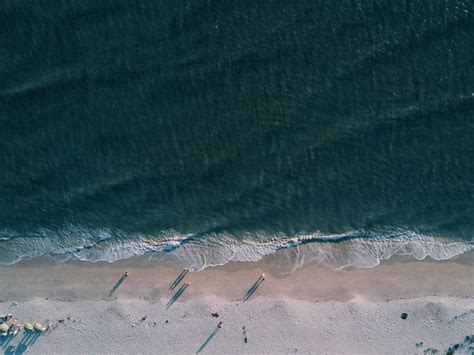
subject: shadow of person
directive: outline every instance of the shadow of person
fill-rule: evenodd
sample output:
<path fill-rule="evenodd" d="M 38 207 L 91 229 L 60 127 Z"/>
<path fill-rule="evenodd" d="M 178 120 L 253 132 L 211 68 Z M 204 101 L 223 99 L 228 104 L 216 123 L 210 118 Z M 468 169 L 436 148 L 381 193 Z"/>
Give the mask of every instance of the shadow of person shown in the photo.
<path fill-rule="evenodd" d="M 218 332 L 221 328 L 221 323 L 219 323 L 217 327 L 214 330 L 208 337 L 200 347 L 197 351 L 196 353 L 200 353 L 201 351 L 205 349 L 205 348 L 208 344 Z"/>
<path fill-rule="evenodd" d="M 189 271 L 189 268 L 185 268 L 177 277 L 171 285 L 170 284 L 169 290 L 174 290 L 177 286 L 183 279 Z"/>
<path fill-rule="evenodd" d="M 185 282 L 180 288 L 168 302 L 165 309 L 168 310 L 178 299 L 183 293 L 190 284 L 189 282 Z"/>
<path fill-rule="evenodd" d="M 120 286 L 124 281 L 127 278 L 128 274 L 126 271 L 116 283 L 112 289 L 111 290 L 108 296 L 110 298 Z"/>
<path fill-rule="evenodd" d="M 243 302 L 247 301 L 250 298 L 260 285 L 265 279 L 265 277 L 263 273 L 257 280 L 250 288 L 244 296 L 243 298 Z"/>

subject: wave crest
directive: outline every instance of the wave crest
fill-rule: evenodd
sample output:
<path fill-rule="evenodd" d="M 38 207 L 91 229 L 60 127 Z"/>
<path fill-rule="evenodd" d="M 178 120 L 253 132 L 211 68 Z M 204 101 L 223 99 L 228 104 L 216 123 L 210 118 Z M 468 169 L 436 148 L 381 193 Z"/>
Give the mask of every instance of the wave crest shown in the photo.
<path fill-rule="evenodd" d="M 50 256 L 60 263 L 72 259 L 95 262 L 111 262 L 146 255 L 164 262 L 176 263 L 190 267 L 196 271 L 212 266 L 223 265 L 231 261 L 246 262 L 256 262 L 269 255 L 276 254 L 290 264 L 290 270 L 294 271 L 306 263 L 313 262 L 319 263 L 333 269 L 342 269 L 346 267 L 374 267 L 383 260 L 395 255 L 408 255 L 420 260 L 429 256 L 436 260 L 445 260 L 474 250 L 473 241 L 452 241 L 446 238 L 433 237 L 406 230 L 399 230 L 386 232 L 358 231 L 330 235 L 318 233 L 290 236 L 284 234 L 270 235 L 263 233 L 248 233 L 237 237 L 227 233 L 183 234 L 172 230 L 166 231 L 154 236 L 144 235 L 133 235 L 107 230 L 89 230 L 70 226 L 58 233 L 47 230 L 40 230 L 27 237 L 4 232 L 0 237 L 0 264 L 7 265 L 42 256 Z"/>

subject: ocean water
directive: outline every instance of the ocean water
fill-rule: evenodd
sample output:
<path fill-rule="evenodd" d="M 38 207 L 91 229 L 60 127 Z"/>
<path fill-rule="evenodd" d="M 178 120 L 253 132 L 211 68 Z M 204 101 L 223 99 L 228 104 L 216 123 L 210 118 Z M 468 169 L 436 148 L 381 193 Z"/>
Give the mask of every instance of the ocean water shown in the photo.
<path fill-rule="evenodd" d="M 4 0 L 0 7 L 0 265 L 47 255 L 61 262 L 71 258 L 112 261 L 146 254 L 187 264 L 197 269 L 234 260 L 254 261 L 287 247 L 292 251 L 298 264 L 312 259 L 338 269 L 347 265 L 369 267 L 394 254 L 445 259 L 474 250 L 474 4 L 471 0 L 447 1 L 207 1 L 53 0 L 48 1 Z M 297 254 L 304 243 L 305 257 Z"/>

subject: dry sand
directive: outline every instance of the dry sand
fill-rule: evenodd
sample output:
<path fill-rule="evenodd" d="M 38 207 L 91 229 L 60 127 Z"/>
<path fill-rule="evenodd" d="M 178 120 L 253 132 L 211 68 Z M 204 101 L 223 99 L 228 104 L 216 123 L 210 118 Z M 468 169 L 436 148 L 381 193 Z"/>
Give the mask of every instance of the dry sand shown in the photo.
<path fill-rule="evenodd" d="M 422 353 L 430 348 L 444 351 L 474 333 L 474 298 L 473 257 L 469 254 L 459 258 L 442 262 L 395 259 L 371 269 L 349 269 L 335 272 L 317 265 L 308 265 L 289 276 L 275 270 L 273 259 L 267 258 L 257 263 L 234 263 L 187 274 L 183 281 L 192 282 L 179 299 L 166 310 L 167 303 L 180 286 L 172 292 L 167 289 L 181 270 L 177 268 L 147 261 L 143 258 L 109 264 L 72 262 L 56 264 L 44 260 L 24 262 L 10 267 L 0 267 L 0 314 L 12 313 L 21 322 L 52 320 L 52 328 L 25 348 L 23 331 L 12 339 L 0 340 L 1 350 L 10 355 L 27 350 L 31 353 L 134 353 L 196 353 L 200 348 L 203 353 L 308 353 L 367 354 Z M 267 277 L 247 302 L 241 302 L 245 294 L 263 271 Z M 109 292 L 126 269 L 129 275 L 111 298 Z M 470 345 L 463 344 L 459 350 L 468 354 Z M 401 319 L 401 313 L 407 313 L 407 319 Z M 222 322 L 222 328 L 217 328 L 218 322 Z"/>

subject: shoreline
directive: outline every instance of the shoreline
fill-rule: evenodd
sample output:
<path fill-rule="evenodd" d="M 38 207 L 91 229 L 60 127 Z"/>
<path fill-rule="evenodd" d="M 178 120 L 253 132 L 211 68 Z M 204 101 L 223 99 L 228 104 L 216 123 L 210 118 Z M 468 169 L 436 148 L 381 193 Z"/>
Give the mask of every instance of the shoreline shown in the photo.
<path fill-rule="evenodd" d="M 224 322 L 201 351 L 211 353 L 249 352 L 254 353 L 392 353 L 421 352 L 429 348 L 446 351 L 451 345 L 461 342 L 474 328 L 474 281 L 472 277 L 474 262 L 473 254 L 469 253 L 446 261 L 425 260 L 421 261 L 406 257 L 392 258 L 373 268 L 350 268 L 334 271 L 317 264 L 308 264 L 291 274 L 282 272 L 282 266 L 269 256 L 256 263 L 236 262 L 187 274 L 180 284 L 189 280 L 191 284 L 167 311 L 166 305 L 177 289 L 171 292 L 168 288 L 182 270 L 178 267 L 156 263 L 143 257 L 111 263 L 70 261 L 60 265 L 44 259 L 27 261 L 11 266 L 0 266 L 0 312 L 13 314 L 21 322 L 52 320 L 53 327 L 27 348 L 32 353 L 156 353 L 159 345 L 159 353 L 196 353 L 220 321 Z M 263 272 L 266 279 L 245 303 L 241 301 L 244 295 Z M 111 298 L 106 296 L 126 269 L 129 275 Z M 0 350 L 22 345 L 20 334 Z M 402 313 L 408 313 L 408 320 L 400 319 Z M 244 343 L 243 326 L 249 342 Z M 83 349 L 85 343 L 91 348 Z"/>
<path fill-rule="evenodd" d="M 291 264 L 285 265 L 283 260 L 276 254 L 268 256 L 257 262 L 231 262 L 221 266 L 210 267 L 200 271 L 190 271 L 186 278 L 194 283 L 191 293 L 202 294 L 211 294 L 224 297 L 237 297 L 238 289 L 242 292 L 246 284 L 252 284 L 261 273 L 266 273 L 266 285 L 271 284 L 271 291 L 264 295 L 324 300 L 328 299 L 347 300 L 356 295 L 363 295 L 374 300 L 392 299 L 390 295 L 402 294 L 408 297 L 431 296 L 450 296 L 465 297 L 474 296 L 474 278 L 470 277 L 474 269 L 474 253 L 467 253 L 448 260 L 440 261 L 429 258 L 418 260 L 408 256 L 395 256 L 374 267 L 366 268 L 350 267 L 336 271 L 316 263 L 306 264 L 291 273 Z M 47 297 L 51 299 L 64 299 L 64 295 L 68 295 L 70 299 L 82 299 L 97 300 L 104 299 L 110 289 L 123 272 L 127 270 L 130 276 L 120 289 L 120 298 L 145 298 L 156 300 L 166 290 L 183 268 L 177 265 L 157 262 L 146 257 L 137 257 L 111 263 L 107 262 L 88 262 L 73 260 L 62 263 L 57 263 L 47 258 L 39 258 L 7 266 L 0 266 L 0 280 L 3 286 L 0 292 L 0 301 L 17 300 L 26 300 L 38 297 Z M 221 283 L 225 283 L 226 287 L 221 287 Z"/>
<path fill-rule="evenodd" d="M 221 266 L 234 262 L 260 262 L 263 258 L 280 259 L 283 263 L 292 262 L 294 271 L 306 263 L 318 263 L 335 270 L 353 267 L 369 268 L 379 265 L 382 261 L 401 256 L 411 256 L 419 261 L 428 257 L 438 260 L 448 260 L 474 251 L 474 241 L 451 239 L 439 236 L 425 236 L 411 231 L 400 231 L 370 232 L 352 231 L 338 234 L 309 234 L 292 237 L 284 236 L 261 242 L 254 240 L 237 240 L 226 235 L 213 235 L 203 241 L 195 241 L 194 237 L 181 234 L 172 234 L 167 237 L 161 236 L 157 239 L 150 237 L 139 237 L 125 241 L 112 238 L 99 241 L 88 241 L 87 246 L 57 245 L 49 236 L 36 239 L 26 238 L 17 237 L 0 241 L 3 247 L 0 251 L 0 266 L 10 266 L 30 260 L 50 258 L 60 263 L 73 261 L 98 262 L 120 262 L 127 259 L 132 260 L 147 259 L 160 263 L 186 266 L 196 271 L 201 271 L 209 267 Z"/>

